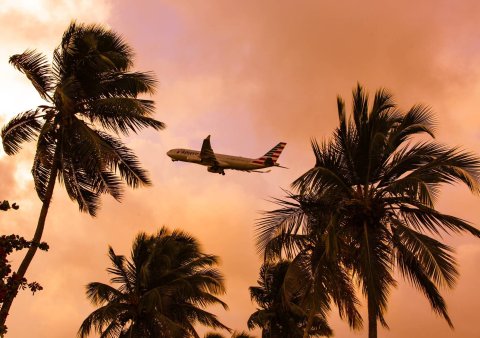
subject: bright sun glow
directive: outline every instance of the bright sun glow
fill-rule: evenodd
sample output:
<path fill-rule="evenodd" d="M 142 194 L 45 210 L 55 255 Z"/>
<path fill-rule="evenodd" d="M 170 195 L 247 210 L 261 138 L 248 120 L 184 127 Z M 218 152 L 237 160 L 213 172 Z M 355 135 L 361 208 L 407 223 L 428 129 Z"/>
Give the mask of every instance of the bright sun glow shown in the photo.
<path fill-rule="evenodd" d="M 58 44 L 64 30 L 71 20 L 75 19 L 80 22 L 104 22 L 108 17 L 110 10 L 110 1 L 80 0 L 0 0 L 0 16 L 7 19 L 15 16 L 22 24 L 15 34 L 15 39 L 11 39 L 13 27 L 6 25 L 2 28 L 3 32 L 0 38 L 0 85 L 2 89 L 0 93 L 0 100 L 2 104 L 0 111 L 0 123 L 4 124 L 19 113 L 35 108 L 41 104 L 45 104 L 24 74 L 13 68 L 7 61 L 11 55 L 21 53 L 27 49 L 35 49 L 43 53 L 50 59 L 54 48 Z M 25 25 L 34 23 L 37 31 L 45 32 L 40 35 L 33 34 L 29 29 L 25 29 Z M 5 156 L 3 149 L 0 153 L 0 158 Z"/>

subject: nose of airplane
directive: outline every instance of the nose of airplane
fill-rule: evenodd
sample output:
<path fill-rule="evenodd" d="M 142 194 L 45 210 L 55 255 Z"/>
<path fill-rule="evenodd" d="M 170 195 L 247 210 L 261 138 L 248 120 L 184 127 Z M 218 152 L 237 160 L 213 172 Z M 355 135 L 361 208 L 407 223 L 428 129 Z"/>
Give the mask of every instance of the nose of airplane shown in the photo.
<path fill-rule="evenodd" d="M 173 150 L 169 150 L 166 154 L 168 155 L 166 156 L 172 157 L 173 153 Z"/>

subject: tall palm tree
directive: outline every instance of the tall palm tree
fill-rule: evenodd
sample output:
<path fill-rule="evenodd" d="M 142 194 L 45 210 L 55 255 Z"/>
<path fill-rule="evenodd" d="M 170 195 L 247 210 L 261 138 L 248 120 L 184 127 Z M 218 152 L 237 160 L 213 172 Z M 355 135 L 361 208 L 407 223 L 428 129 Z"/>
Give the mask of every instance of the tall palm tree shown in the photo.
<path fill-rule="evenodd" d="M 316 165 L 294 182 L 293 187 L 299 192 L 288 197 L 283 207 L 266 216 L 271 220 L 261 224 L 259 236 L 260 247 L 266 247 L 270 240 L 279 237 L 278 244 L 288 248 L 293 244 L 289 236 L 299 234 L 308 237 L 312 234 L 311 222 L 303 218 L 316 222 L 320 219 L 329 226 L 323 240 L 325 247 L 344 251 L 338 263 L 348 268 L 358 282 L 367 301 L 370 338 L 377 337 L 377 320 L 387 327 L 384 317 L 391 287 L 397 285 L 392 271 L 397 267 L 401 274 L 427 297 L 433 310 L 444 317 L 448 324 L 452 326 L 445 302 L 439 291 L 440 286 L 452 287 L 458 274 L 452 248 L 444 244 L 435 237 L 443 232 L 468 232 L 480 238 L 480 231 L 463 219 L 442 213 L 435 209 L 435 202 L 442 184 L 464 183 L 473 193 L 479 193 L 480 161 L 477 156 L 457 148 L 452 148 L 428 139 L 412 139 L 419 134 L 434 137 L 434 119 L 429 109 L 421 105 L 414 106 L 404 113 L 397 109 L 391 95 L 383 89 L 377 91 L 373 103 L 369 109 L 368 96 L 359 84 L 353 93 L 353 117 L 347 121 L 344 100 L 337 98 L 339 123 L 331 140 L 320 143 L 311 141 L 316 161 Z"/>
<path fill-rule="evenodd" d="M 260 277 L 258 281 L 258 286 L 254 286 L 250 287 L 251 299 L 257 303 L 260 308 L 255 311 L 250 317 L 248 321 L 248 326 L 250 330 L 256 327 L 262 328 L 262 337 L 267 338 L 274 337 L 299 338 L 304 336 L 304 331 L 307 331 L 307 337 L 332 336 L 332 331 L 326 320 L 325 313 L 322 308 L 317 312 L 310 302 L 305 302 L 306 298 L 304 293 L 299 286 L 305 283 L 305 278 L 296 265 L 299 262 L 280 261 L 275 263 L 267 262 L 263 264 L 260 270 Z"/>
<path fill-rule="evenodd" d="M 60 45 L 53 53 L 53 66 L 49 65 L 45 56 L 32 50 L 10 57 L 10 63 L 27 76 L 39 94 L 48 103 L 18 115 L 2 129 L 3 148 L 7 154 L 12 155 L 18 152 L 23 142 L 38 139 L 32 172 L 37 193 L 43 203 L 32 243 L 40 243 L 56 179 L 63 183 L 70 198 L 78 203 L 80 210 L 95 216 L 101 193 L 111 194 L 117 201 L 122 197 L 123 181 L 132 188 L 151 184 L 147 174 L 132 151 L 118 138 L 106 132 L 125 135 L 147 127 L 157 130 L 164 128 L 164 124 L 150 117 L 154 110 L 153 101 L 136 98 L 141 94 L 154 92 L 155 80 L 150 73 L 132 72 L 133 54 L 131 49 L 118 34 L 99 25 L 81 25 L 72 22 L 65 32 Z M 31 245 L 16 274 L 22 279 L 37 249 L 37 245 Z M 5 320 L 16 293 L 4 303 L 0 313 L 1 325 Z"/>
<path fill-rule="evenodd" d="M 169 232 L 166 228 L 162 228 L 156 235 L 147 235 L 141 232 L 136 238 L 132 246 L 131 261 L 109 249 L 109 255 L 112 265 L 107 271 L 112 275 L 111 282 L 119 287 L 115 288 L 107 284 L 96 282 L 87 285 L 87 295 L 91 302 L 99 308 L 91 313 L 83 322 L 78 332 L 78 337 L 87 337 L 92 329 L 99 332 L 101 337 L 119 338 L 124 337 L 160 338 L 165 337 L 199 337 L 194 327 L 196 322 L 214 328 L 229 329 L 218 320 L 216 316 L 204 310 L 205 306 L 219 304 L 226 309 L 227 305 L 215 296 L 225 292 L 223 276 L 215 267 L 219 262 L 216 256 L 202 253 L 198 242 L 192 237 L 180 231 Z"/>

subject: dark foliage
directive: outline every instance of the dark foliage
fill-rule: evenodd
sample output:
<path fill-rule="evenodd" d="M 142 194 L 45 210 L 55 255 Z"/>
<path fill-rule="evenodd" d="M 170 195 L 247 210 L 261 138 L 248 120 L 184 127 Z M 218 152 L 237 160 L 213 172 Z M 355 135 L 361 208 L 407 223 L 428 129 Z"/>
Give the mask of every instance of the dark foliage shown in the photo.
<path fill-rule="evenodd" d="M 280 255 L 284 252 L 293 256 L 304 253 L 312 266 L 322 267 L 313 263 L 316 257 L 330 257 L 326 262 L 334 262 L 357 282 L 367 299 L 368 305 L 370 337 L 376 337 L 378 319 L 386 327 L 384 316 L 391 287 L 397 285 L 393 273 L 395 268 L 427 297 L 434 312 L 440 314 L 452 326 L 445 302 L 439 292 L 439 286 L 452 287 L 458 274 L 452 248 L 440 242 L 437 236 L 443 232 L 452 233 L 467 232 L 480 238 L 480 231 L 463 219 L 441 213 L 434 208 L 442 184 L 464 183 L 473 193 L 479 193 L 480 160 L 476 155 L 429 140 L 413 139 L 420 134 L 433 138 L 435 125 L 432 113 L 427 107 L 417 105 L 405 112 L 398 110 L 390 94 L 384 90 L 377 91 L 370 107 L 368 97 L 360 85 L 353 92 L 353 111 L 351 119 L 347 120 L 344 103 L 341 97 L 337 99 L 339 124 L 330 140 L 322 142 L 311 141 L 316 164 L 292 184 L 297 192 L 280 201 L 280 209 L 269 212 L 259 223 L 258 241 L 260 249 L 265 249 L 267 257 Z"/>
<path fill-rule="evenodd" d="M 12 272 L 10 263 L 8 260 L 8 256 L 14 251 L 30 248 L 34 244 L 17 235 L 11 234 L 13 235 L 0 235 L 0 305 L 2 305 L 7 297 L 15 297 L 19 289 L 30 289 L 32 294 L 43 289 L 39 283 L 35 282 L 28 282 L 26 278 L 21 278 L 14 272 Z M 10 206 L 8 201 L 5 200 L 0 203 L 0 210 L 5 211 L 12 209 L 16 210 L 20 207 L 14 203 Z M 1 323 L 0 328 L 0 337 L 7 333 L 7 326 Z M 38 245 L 39 249 L 47 251 L 48 247 L 47 243 L 43 242 Z"/>
<path fill-rule="evenodd" d="M 170 232 L 163 227 L 156 235 L 150 236 L 143 233 L 139 234 L 133 244 L 130 260 L 116 254 L 111 247 L 108 253 L 113 266 L 107 270 L 112 275 L 111 282 L 117 288 L 98 282 L 90 283 L 87 287 L 87 296 L 98 309 L 94 311 L 85 319 L 78 332 L 79 337 L 87 337 L 93 328 L 102 337 L 120 338 L 125 337 L 159 338 L 199 337 L 194 327 L 196 323 L 215 328 L 230 330 L 218 320 L 216 316 L 204 310 L 205 306 L 218 304 L 227 309 L 227 305 L 215 296 L 225 292 L 222 274 L 215 267 L 218 263 L 218 257 L 201 252 L 198 242 L 191 236 L 179 231 Z"/>

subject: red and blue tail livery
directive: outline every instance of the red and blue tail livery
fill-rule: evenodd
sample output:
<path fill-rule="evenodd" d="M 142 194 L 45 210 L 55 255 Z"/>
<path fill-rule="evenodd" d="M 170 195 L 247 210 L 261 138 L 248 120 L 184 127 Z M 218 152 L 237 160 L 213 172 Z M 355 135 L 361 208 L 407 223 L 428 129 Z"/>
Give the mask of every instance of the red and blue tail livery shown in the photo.
<path fill-rule="evenodd" d="M 273 148 L 271 150 L 261 157 L 252 161 L 252 163 L 257 164 L 271 166 L 275 166 L 279 157 L 286 145 L 286 143 L 284 142 L 280 142 Z"/>

